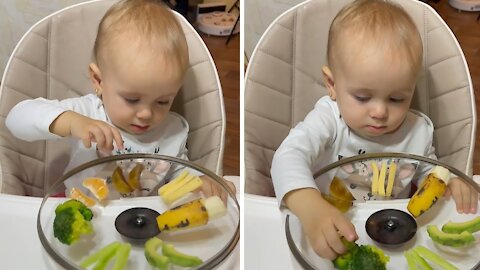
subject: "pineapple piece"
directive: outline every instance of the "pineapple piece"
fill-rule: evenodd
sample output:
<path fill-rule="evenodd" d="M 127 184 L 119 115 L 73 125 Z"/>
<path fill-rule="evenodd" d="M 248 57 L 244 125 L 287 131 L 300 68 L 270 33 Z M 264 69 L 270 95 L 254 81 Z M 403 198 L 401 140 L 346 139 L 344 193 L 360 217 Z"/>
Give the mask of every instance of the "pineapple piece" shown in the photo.
<path fill-rule="evenodd" d="M 378 182 L 378 194 L 381 196 L 385 196 L 385 185 L 386 171 L 387 165 L 386 161 L 383 161 L 381 167 Z"/>
<path fill-rule="evenodd" d="M 376 162 L 372 162 L 371 165 L 373 173 L 372 178 L 372 186 L 371 190 L 372 194 L 377 194 L 378 190 L 378 184 L 379 170 L 377 165 Z"/>
<path fill-rule="evenodd" d="M 158 193 L 161 198 L 168 204 L 170 204 L 177 200 L 186 194 L 200 187 L 203 183 L 201 179 L 198 176 L 190 174 L 189 172 L 185 170 L 175 179 L 159 188 Z"/>
<path fill-rule="evenodd" d="M 386 192 L 386 196 L 391 196 L 394 184 L 396 171 L 397 166 L 396 163 L 392 162 L 390 165 L 389 169 L 387 185 Z"/>

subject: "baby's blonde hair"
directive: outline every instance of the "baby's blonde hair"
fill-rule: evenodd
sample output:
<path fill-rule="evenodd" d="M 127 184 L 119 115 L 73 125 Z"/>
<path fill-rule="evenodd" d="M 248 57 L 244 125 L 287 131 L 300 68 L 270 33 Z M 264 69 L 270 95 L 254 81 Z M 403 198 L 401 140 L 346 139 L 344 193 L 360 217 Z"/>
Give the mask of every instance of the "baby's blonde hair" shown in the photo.
<path fill-rule="evenodd" d="M 378 49 L 386 49 L 400 53 L 406 60 L 410 66 L 413 76 L 417 76 L 422 64 L 423 48 L 421 38 L 417 28 L 412 19 L 402 7 L 387 0 L 356 0 L 342 9 L 334 19 L 330 27 L 327 50 L 327 60 L 332 70 L 343 64 L 355 65 L 355 63 L 347 63 L 342 57 L 347 50 L 356 50 L 362 46 L 369 46 L 376 43 Z"/>
<path fill-rule="evenodd" d="M 174 68 L 179 77 L 183 77 L 189 65 L 187 42 L 180 23 L 176 18 L 174 13 L 160 0 L 122 0 L 112 6 L 106 13 L 100 22 L 93 50 L 93 54 L 94 60 L 99 66 L 102 61 L 102 55 L 107 45 L 114 42 L 114 37 L 128 29 L 135 32 L 142 43 L 151 47 L 155 53 L 159 53 L 169 68 Z"/>

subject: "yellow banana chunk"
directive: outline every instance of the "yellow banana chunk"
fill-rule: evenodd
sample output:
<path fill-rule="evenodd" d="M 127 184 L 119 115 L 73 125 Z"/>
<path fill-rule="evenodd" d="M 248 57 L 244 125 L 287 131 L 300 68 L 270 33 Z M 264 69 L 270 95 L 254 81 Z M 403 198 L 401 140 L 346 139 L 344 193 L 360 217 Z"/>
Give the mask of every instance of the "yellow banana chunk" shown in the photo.
<path fill-rule="evenodd" d="M 372 180 L 372 188 L 371 190 L 372 194 L 377 194 L 378 192 L 378 184 L 379 170 L 377 165 L 376 162 L 372 162 L 371 164 L 373 173 Z"/>
<path fill-rule="evenodd" d="M 132 189 L 139 189 L 141 188 L 140 183 L 140 176 L 144 168 L 144 165 L 137 163 L 136 165 L 129 173 L 127 182 Z"/>
<path fill-rule="evenodd" d="M 186 194 L 200 187 L 203 183 L 201 179 L 198 176 L 190 174 L 189 172 L 185 170 L 176 178 L 170 182 L 159 188 L 158 193 L 167 204 L 170 204 L 177 200 Z"/>
<path fill-rule="evenodd" d="M 196 227 L 207 224 L 209 220 L 223 216 L 226 212 L 226 207 L 222 200 L 217 196 L 213 196 L 206 199 L 197 199 L 166 211 L 157 217 L 157 223 L 158 227 L 161 232 L 168 231 L 175 231 L 181 229 Z"/>
<path fill-rule="evenodd" d="M 418 217 L 429 209 L 434 205 L 437 200 L 443 196 L 446 190 L 450 177 L 450 172 L 446 169 L 440 166 L 436 166 L 427 176 L 410 199 L 406 209 L 415 217 Z"/>
<path fill-rule="evenodd" d="M 122 194 L 126 194 L 131 192 L 134 190 L 133 189 L 126 181 L 121 168 L 120 167 L 116 167 L 112 174 L 112 183 L 115 188 L 118 192 Z"/>
<path fill-rule="evenodd" d="M 396 171 L 397 166 L 396 163 L 392 162 L 390 165 L 388 174 L 388 178 L 386 192 L 386 196 L 391 196 L 394 184 Z"/>
<path fill-rule="evenodd" d="M 386 161 L 383 161 L 381 167 L 379 176 L 378 181 L 378 194 L 381 196 L 385 196 L 385 185 L 386 171 L 387 165 Z"/>

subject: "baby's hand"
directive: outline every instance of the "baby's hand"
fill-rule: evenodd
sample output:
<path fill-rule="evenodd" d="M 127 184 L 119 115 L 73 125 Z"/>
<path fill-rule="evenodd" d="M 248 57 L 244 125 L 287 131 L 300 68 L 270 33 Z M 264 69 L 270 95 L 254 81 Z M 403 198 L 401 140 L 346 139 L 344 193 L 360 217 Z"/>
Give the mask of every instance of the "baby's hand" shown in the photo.
<path fill-rule="evenodd" d="M 466 213 L 466 214 L 470 213 L 474 214 L 477 212 L 479 196 L 478 192 L 472 187 L 468 184 L 461 180 L 461 179 L 457 177 L 451 179 L 447 188 L 445 195 L 448 198 L 452 196 L 456 204 L 457 212 L 460 213 Z"/>
<path fill-rule="evenodd" d="M 303 229 L 310 244 L 316 253 L 320 256 L 326 259 L 333 260 L 339 255 L 345 253 L 346 249 L 341 240 L 342 235 L 347 241 L 355 241 L 358 237 L 353 224 L 337 209 L 322 198 L 321 194 L 318 190 L 311 188 L 306 188 L 292 191 L 287 194 L 284 199 L 288 207 L 299 219 L 302 225 Z"/>
<path fill-rule="evenodd" d="M 225 203 L 228 197 L 228 193 L 217 183 L 212 179 L 206 175 L 203 175 L 199 177 L 201 178 L 203 183 L 199 190 L 201 190 L 206 197 L 215 196 L 219 196 Z M 224 182 L 228 187 L 234 194 L 236 193 L 236 189 L 234 184 L 231 182 L 227 180 L 223 179 Z"/>
<path fill-rule="evenodd" d="M 63 137 L 73 137 L 82 141 L 85 147 L 90 148 L 93 142 L 96 142 L 98 150 L 105 152 L 114 150 L 113 144 L 114 140 L 118 150 L 119 149 L 123 149 L 123 141 L 119 130 L 115 127 L 103 121 L 95 120 L 72 111 L 65 111 L 56 118 L 49 127 L 50 132 Z"/>
<path fill-rule="evenodd" d="M 347 251 L 341 240 L 342 235 L 349 241 L 353 241 L 357 239 L 355 229 L 352 223 L 337 209 L 333 207 L 329 209 L 319 209 L 315 207 L 311 207 L 315 209 L 309 218 L 305 218 L 302 222 L 305 233 L 313 249 L 319 256 L 329 260 L 333 260 L 339 255 L 344 253 Z"/>

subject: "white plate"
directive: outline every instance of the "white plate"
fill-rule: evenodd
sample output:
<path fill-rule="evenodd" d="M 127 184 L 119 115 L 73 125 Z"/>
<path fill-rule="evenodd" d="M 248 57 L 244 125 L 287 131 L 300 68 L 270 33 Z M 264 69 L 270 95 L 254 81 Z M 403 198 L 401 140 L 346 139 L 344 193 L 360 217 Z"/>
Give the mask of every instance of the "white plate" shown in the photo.
<path fill-rule="evenodd" d="M 79 241 L 70 246 L 62 244 L 53 236 L 53 221 L 55 217 L 54 210 L 57 205 L 67 199 L 59 199 L 53 198 L 48 200 L 41 212 L 51 214 L 42 215 L 41 222 L 44 229 L 44 233 L 55 252 L 74 264 L 78 264 L 89 255 L 114 241 L 127 242 L 115 229 L 115 220 L 118 215 L 125 210 L 135 207 L 147 207 L 161 213 L 169 208 L 157 196 L 152 197 L 126 198 L 111 201 L 105 206 L 100 206 L 96 205 L 91 208 L 94 213 L 92 223 L 94 230 L 94 234 L 82 237 Z M 227 215 L 216 220 L 211 221 L 206 225 L 194 228 L 168 233 L 160 233 L 159 238 L 168 243 L 172 243 L 176 249 L 184 253 L 194 255 L 199 257 L 205 262 L 219 253 L 230 243 L 238 225 L 238 220 L 239 212 L 234 202 L 230 199 L 228 203 L 228 210 Z M 143 245 L 133 244 L 126 269 L 151 269 L 145 258 Z"/>
<path fill-rule="evenodd" d="M 357 204 L 346 214 L 350 216 L 359 237 L 357 244 L 368 244 L 377 246 L 383 250 L 386 255 L 390 256 L 390 261 L 387 265 L 387 269 L 392 270 L 404 270 L 408 268 L 403 252 L 417 245 L 422 245 L 442 256 L 461 270 L 471 269 L 480 261 L 480 233 L 474 234 L 477 240 L 473 245 L 459 249 L 447 247 L 435 244 L 429 237 L 426 231 L 426 225 L 433 224 L 441 228 L 442 225 L 450 220 L 460 222 L 472 219 L 479 215 L 465 214 L 458 214 L 453 200 L 441 200 L 428 211 L 417 219 L 418 230 L 415 236 L 408 242 L 404 245 L 394 248 L 382 246 L 370 239 L 365 230 L 365 223 L 368 217 L 375 212 L 382 209 L 399 209 L 408 212 L 406 208 L 409 200 L 397 200 L 393 201 L 380 201 Z M 331 262 L 320 257 L 315 253 L 304 236 L 299 220 L 294 216 L 290 214 L 290 227 L 292 239 L 296 248 L 299 252 L 302 259 L 306 261 L 316 269 L 334 269 L 333 264 Z"/>

